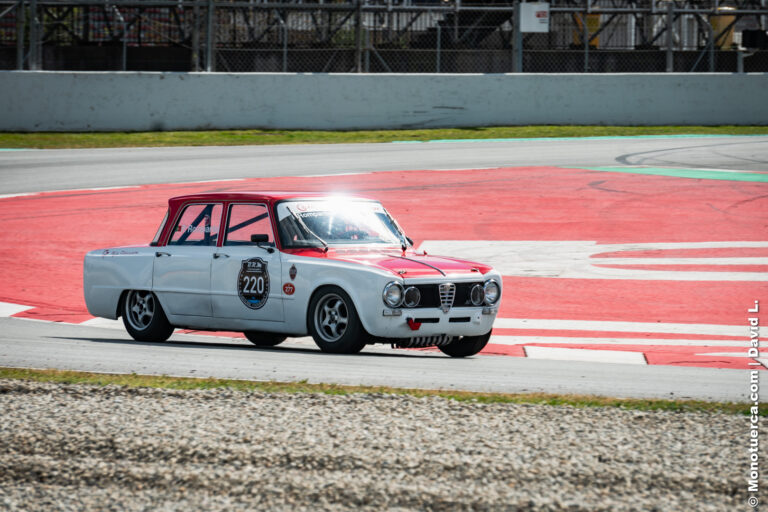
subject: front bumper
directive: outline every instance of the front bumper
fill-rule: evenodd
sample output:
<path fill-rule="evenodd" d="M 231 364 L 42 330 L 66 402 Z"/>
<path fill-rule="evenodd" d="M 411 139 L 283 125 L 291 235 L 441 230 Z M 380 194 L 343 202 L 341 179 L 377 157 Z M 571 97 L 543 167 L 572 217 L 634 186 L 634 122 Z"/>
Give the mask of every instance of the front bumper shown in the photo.
<path fill-rule="evenodd" d="M 486 334 L 491 330 L 498 312 L 498 306 L 487 307 L 469 307 L 451 308 L 447 313 L 438 308 L 393 309 L 385 308 L 378 311 L 378 315 L 371 315 L 366 318 L 369 332 L 374 337 L 408 339 L 415 337 L 427 337 L 444 335 L 453 337 L 462 336 L 477 336 Z"/>

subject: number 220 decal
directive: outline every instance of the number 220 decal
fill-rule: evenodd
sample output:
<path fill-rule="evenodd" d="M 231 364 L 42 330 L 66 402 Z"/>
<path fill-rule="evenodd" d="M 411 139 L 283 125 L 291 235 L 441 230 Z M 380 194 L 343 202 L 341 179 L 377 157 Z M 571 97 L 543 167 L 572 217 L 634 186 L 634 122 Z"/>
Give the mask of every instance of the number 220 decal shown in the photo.
<path fill-rule="evenodd" d="M 260 258 L 253 258 L 242 261 L 241 268 L 238 277 L 238 294 L 244 305 L 251 309 L 259 309 L 264 306 L 268 299 L 269 293 L 269 275 L 266 262 Z"/>

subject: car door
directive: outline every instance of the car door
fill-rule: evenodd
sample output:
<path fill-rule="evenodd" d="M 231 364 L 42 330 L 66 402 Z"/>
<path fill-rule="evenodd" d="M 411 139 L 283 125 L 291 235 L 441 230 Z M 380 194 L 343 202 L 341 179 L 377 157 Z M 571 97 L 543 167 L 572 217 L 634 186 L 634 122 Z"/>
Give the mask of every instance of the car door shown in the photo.
<path fill-rule="evenodd" d="M 284 321 L 282 294 L 281 264 L 280 255 L 276 249 L 268 208 L 266 204 L 234 203 L 229 206 L 224 239 L 222 245 L 214 255 L 211 271 L 211 297 L 214 316 L 218 318 L 229 318 L 273 322 L 280 322 Z"/>
<path fill-rule="evenodd" d="M 184 208 L 175 225 L 167 246 L 156 248 L 153 272 L 153 290 L 171 315 L 199 316 L 210 317 L 212 313 L 210 294 L 211 262 L 215 253 L 223 207 L 221 203 L 189 204 Z"/>

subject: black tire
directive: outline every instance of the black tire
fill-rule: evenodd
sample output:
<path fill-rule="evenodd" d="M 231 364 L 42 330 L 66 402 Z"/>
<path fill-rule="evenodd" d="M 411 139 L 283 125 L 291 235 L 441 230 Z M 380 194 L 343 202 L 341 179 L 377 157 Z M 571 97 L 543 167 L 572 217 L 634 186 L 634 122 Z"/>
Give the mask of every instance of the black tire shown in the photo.
<path fill-rule="evenodd" d="M 491 332 L 486 333 L 488 334 L 477 336 L 466 336 L 456 339 L 444 346 L 440 346 L 439 349 L 444 353 L 452 357 L 466 357 L 474 355 L 480 352 L 487 344 L 491 336 Z"/>
<path fill-rule="evenodd" d="M 287 339 L 287 337 L 279 334 L 256 331 L 245 331 L 244 334 L 247 339 L 256 346 L 263 347 L 270 347 L 278 345 Z"/>
<path fill-rule="evenodd" d="M 169 322 L 157 298 L 152 292 L 143 290 L 129 290 L 125 296 L 122 307 L 122 316 L 124 325 L 128 333 L 137 341 L 165 342 L 175 330 Z"/>
<path fill-rule="evenodd" d="M 307 314 L 307 322 L 309 331 L 318 347 L 324 352 L 335 353 L 353 354 L 359 352 L 366 344 L 368 336 L 361 324 L 353 303 L 349 295 L 340 288 L 335 286 L 325 286 L 318 289 L 313 296 L 310 302 Z"/>

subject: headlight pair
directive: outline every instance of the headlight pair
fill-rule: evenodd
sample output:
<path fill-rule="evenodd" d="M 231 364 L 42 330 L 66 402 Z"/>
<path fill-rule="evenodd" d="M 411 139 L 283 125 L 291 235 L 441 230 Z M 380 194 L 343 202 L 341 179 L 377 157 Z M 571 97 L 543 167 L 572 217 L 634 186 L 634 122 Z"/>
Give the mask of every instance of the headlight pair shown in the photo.
<path fill-rule="evenodd" d="M 488 280 L 484 283 L 474 285 L 470 291 L 470 302 L 475 306 L 480 306 L 484 304 L 489 305 L 493 305 L 498 301 L 500 294 L 500 289 L 498 283 L 493 280 Z"/>
<path fill-rule="evenodd" d="M 410 308 L 418 306 L 421 300 L 421 294 L 418 288 L 411 286 L 405 289 L 400 283 L 392 281 L 386 285 L 383 292 L 383 300 L 386 305 L 393 308 L 404 306 Z M 497 282 L 491 279 L 482 284 L 477 284 L 472 287 L 470 291 L 470 301 L 474 306 L 489 305 L 493 305 L 498 302 L 500 295 L 500 288 Z"/>
<path fill-rule="evenodd" d="M 411 286 L 404 289 L 402 285 L 396 282 L 390 282 L 385 287 L 383 293 L 383 299 L 386 305 L 394 308 L 403 305 L 410 308 L 417 306 L 420 302 L 421 298 L 421 294 L 418 288 Z"/>

